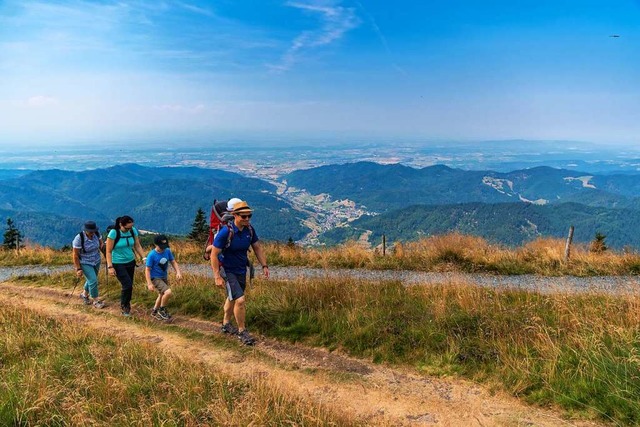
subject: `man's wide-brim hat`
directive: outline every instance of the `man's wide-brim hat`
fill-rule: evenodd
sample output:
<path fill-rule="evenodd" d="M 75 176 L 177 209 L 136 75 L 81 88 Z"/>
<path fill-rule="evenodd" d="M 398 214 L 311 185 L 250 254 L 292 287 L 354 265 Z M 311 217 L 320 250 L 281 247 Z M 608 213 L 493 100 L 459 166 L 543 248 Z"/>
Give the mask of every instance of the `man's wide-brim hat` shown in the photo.
<path fill-rule="evenodd" d="M 253 211 L 245 201 L 241 201 L 236 203 L 235 204 L 233 210 L 234 215 L 235 214 L 250 213 Z"/>
<path fill-rule="evenodd" d="M 85 232 L 97 232 L 98 230 L 98 228 L 95 222 L 93 221 L 86 221 L 83 228 Z"/>

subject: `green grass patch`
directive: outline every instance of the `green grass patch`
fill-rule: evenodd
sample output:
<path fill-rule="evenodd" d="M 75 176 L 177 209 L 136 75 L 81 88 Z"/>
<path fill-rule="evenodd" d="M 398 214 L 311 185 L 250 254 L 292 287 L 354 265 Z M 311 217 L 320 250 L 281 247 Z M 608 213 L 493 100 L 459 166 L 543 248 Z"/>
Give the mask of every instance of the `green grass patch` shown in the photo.
<path fill-rule="evenodd" d="M 248 323 L 263 333 L 292 341 L 302 341 L 310 345 L 342 349 L 355 356 L 367 358 L 376 362 L 416 366 L 427 372 L 460 375 L 500 387 L 531 402 L 542 405 L 555 404 L 583 417 L 604 419 L 627 425 L 640 424 L 640 331 L 640 298 L 597 295 L 549 295 L 520 291 L 500 291 L 470 286 L 439 286 L 407 287 L 398 282 L 370 283 L 347 280 L 306 280 L 293 283 L 259 282 L 248 303 Z"/>
<path fill-rule="evenodd" d="M 30 311 L 0 304 L 0 425 L 34 425 L 60 426 L 92 424 L 103 425 L 265 425 L 307 425 L 320 426 L 353 425 L 357 423 L 294 396 L 285 395 L 258 380 L 235 381 L 213 371 L 207 366 L 165 353 L 152 345 L 115 339 L 107 334 L 85 329 L 80 325 L 65 321 L 54 321 Z"/>

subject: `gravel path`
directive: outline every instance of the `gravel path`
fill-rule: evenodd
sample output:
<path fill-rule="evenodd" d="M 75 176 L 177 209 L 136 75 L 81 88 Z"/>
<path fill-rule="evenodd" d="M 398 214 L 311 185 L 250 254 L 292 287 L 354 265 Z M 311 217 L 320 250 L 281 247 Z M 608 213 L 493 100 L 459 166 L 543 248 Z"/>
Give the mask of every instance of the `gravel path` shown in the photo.
<path fill-rule="evenodd" d="M 408 271 L 381 271 L 357 269 L 324 269 L 300 267 L 288 267 L 272 266 L 270 270 L 272 278 L 276 280 L 290 280 L 304 278 L 336 278 L 345 277 L 361 280 L 371 281 L 398 280 L 406 284 L 419 285 L 457 283 L 472 283 L 481 286 L 497 288 L 512 288 L 534 290 L 546 293 L 551 292 L 583 292 L 602 291 L 610 293 L 623 293 L 640 294 L 640 280 L 638 276 L 611 276 L 577 277 L 569 276 L 551 277 L 531 275 L 516 275 L 510 276 L 482 274 L 420 272 Z M 44 266 L 21 266 L 19 267 L 0 267 L 0 283 L 13 277 L 38 274 L 49 274 L 71 270 L 71 266 L 48 267 Z M 184 272 L 203 275 L 212 278 L 210 267 L 204 264 L 186 264 L 181 266 Z"/>

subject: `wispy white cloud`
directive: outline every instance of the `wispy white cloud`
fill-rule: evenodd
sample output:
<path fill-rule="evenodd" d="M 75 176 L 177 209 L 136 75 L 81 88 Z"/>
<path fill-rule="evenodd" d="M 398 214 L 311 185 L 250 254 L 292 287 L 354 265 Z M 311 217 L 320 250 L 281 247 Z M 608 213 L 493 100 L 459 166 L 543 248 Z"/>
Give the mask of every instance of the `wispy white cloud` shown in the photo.
<path fill-rule="evenodd" d="M 27 99 L 26 106 L 32 108 L 41 108 L 56 105 L 58 104 L 58 100 L 52 97 L 41 95 L 36 95 L 38 96 L 33 96 Z"/>
<path fill-rule="evenodd" d="M 113 0 L 102 2 L 83 0 L 8 0 L 0 1 L 0 70 L 16 68 L 16 72 L 35 72 L 45 67 L 50 71 L 68 72 L 75 69 L 89 69 L 101 67 L 103 71 L 160 67 L 179 72 L 188 69 L 225 71 L 238 69 L 255 70 L 257 65 L 274 60 L 282 48 L 282 43 L 263 27 L 220 15 L 207 2 L 190 0 L 141 0 L 129 1 Z"/>
<path fill-rule="evenodd" d="M 203 104 L 199 104 L 191 106 L 187 106 L 180 104 L 162 104 L 160 105 L 154 105 L 151 109 L 158 111 L 178 113 L 191 114 L 197 114 L 202 113 L 206 111 L 206 106 Z"/>
<path fill-rule="evenodd" d="M 354 8 L 340 6 L 339 3 L 332 3 L 328 5 L 323 2 L 317 1 L 304 3 L 300 2 L 288 2 L 286 5 L 303 11 L 320 15 L 320 28 L 304 31 L 295 38 L 288 49 L 282 57 L 280 62 L 269 66 L 272 70 L 282 72 L 291 69 L 298 60 L 299 56 L 309 50 L 330 44 L 340 39 L 349 31 L 357 27 L 361 22 L 356 13 Z"/>
<path fill-rule="evenodd" d="M 356 5 L 360 8 L 362 12 L 367 18 L 371 27 L 377 36 L 388 55 L 392 57 L 393 55 L 386 37 L 385 36 L 374 18 L 367 10 L 361 2 L 357 0 L 355 0 Z M 397 70 L 400 74 L 406 74 L 405 70 L 396 63 L 394 61 L 392 64 L 393 68 Z"/>
<path fill-rule="evenodd" d="M 175 3 L 184 9 L 194 13 L 210 17 L 214 17 L 215 16 L 214 12 L 210 11 L 210 10 L 187 3 L 180 1 L 179 1 Z"/>

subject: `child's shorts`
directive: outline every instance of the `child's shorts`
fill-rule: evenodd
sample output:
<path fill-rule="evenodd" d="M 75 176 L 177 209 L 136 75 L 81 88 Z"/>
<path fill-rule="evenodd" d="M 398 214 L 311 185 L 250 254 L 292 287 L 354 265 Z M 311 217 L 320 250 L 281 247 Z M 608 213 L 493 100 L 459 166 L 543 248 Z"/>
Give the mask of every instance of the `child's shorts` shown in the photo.
<path fill-rule="evenodd" d="M 163 293 L 167 291 L 170 287 L 169 285 L 168 278 L 152 278 L 152 282 L 155 288 L 159 293 Z"/>

